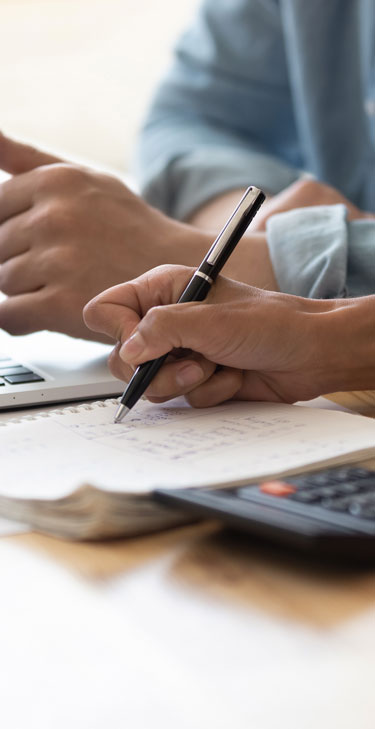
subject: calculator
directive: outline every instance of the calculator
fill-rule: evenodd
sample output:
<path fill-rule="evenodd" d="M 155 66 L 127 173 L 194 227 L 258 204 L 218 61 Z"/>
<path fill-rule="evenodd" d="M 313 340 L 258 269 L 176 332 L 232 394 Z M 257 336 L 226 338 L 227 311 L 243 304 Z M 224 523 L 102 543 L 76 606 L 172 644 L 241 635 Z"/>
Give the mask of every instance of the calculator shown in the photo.
<path fill-rule="evenodd" d="M 175 489 L 158 489 L 153 496 L 159 501 L 200 517 L 218 518 L 226 524 L 256 536 L 295 548 L 307 550 L 333 557 L 341 557 L 375 563 L 375 471 L 359 467 L 337 467 L 315 472 L 275 479 L 269 478 L 255 484 L 243 485 L 239 487 L 208 489 L 195 488 Z"/>

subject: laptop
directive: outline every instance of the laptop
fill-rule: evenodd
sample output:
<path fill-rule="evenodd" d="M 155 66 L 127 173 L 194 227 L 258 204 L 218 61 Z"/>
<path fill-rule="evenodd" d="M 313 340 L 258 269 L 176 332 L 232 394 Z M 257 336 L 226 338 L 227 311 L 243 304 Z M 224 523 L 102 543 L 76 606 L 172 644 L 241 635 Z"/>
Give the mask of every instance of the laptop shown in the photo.
<path fill-rule="evenodd" d="M 117 396 L 123 392 L 124 384 L 112 376 L 107 365 L 107 359 L 112 347 L 103 344 L 70 338 L 64 335 L 47 332 L 41 332 L 15 338 L 0 329 L 0 411 L 11 408 L 16 408 L 68 401 Z"/>

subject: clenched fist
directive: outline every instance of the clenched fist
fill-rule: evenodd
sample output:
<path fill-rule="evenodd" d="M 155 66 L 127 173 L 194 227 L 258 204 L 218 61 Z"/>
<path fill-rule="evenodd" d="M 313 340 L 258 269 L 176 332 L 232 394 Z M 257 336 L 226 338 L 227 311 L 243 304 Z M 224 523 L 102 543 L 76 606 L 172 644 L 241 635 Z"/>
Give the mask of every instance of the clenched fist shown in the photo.
<path fill-rule="evenodd" d="M 134 277 L 160 263 L 169 262 L 198 264 L 211 239 L 193 228 L 167 218 L 132 192 L 117 178 L 64 162 L 54 157 L 0 135 L 0 167 L 14 176 L 0 186 L 0 290 L 9 297 L 0 304 L 0 326 L 13 334 L 21 334 L 43 329 L 58 331 L 79 337 L 94 338 L 83 322 L 82 309 L 90 299 L 104 289 Z"/>

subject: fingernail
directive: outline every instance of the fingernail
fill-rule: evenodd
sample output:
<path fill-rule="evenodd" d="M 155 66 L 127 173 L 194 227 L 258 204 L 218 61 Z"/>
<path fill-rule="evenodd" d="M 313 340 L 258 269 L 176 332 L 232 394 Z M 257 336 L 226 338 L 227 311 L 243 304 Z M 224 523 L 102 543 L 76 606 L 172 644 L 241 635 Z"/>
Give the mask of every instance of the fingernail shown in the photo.
<path fill-rule="evenodd" d="M 130 338 L 123 343 L 119 352 L 120 358 L 125 361 L 138 359 L 137 358 L 141 355 L 145 348 L 146 344 L 142 336 L 139 331 L 136 331 Z"/>
<path fill-rule="evenodd" d="M 195 384 L 201 380 L 202 380 L 204 374 L 202 369 L 199 365 L 195 364 L 187 364 L 179 370 L 176 376 L 176 381 L 179 386 L 184 387 Z"/>

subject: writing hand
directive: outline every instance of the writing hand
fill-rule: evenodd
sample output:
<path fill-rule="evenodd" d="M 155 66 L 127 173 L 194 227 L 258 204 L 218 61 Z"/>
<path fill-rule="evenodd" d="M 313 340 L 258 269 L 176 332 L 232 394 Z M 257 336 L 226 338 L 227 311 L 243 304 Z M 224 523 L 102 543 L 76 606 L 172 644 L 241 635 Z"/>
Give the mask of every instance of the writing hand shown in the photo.
<path fill-rule="evenodd" d="M 314 397 L 327 391 L 324 366 L 317 351 L 316 320 L 311 314 L 321 314 L 334 309 L 336 302 L 316 301 L 260 290 L 220 276 L 205 302 L 174 304 L 193 273 L 192 269 L 180 266 L 161 266 L 130 282 L 112 288 L 100 295 L 86 306 L 84 316 L 88 326 L 117 340 L 117 344 L 110 358 L 110 367 L 115 376 L 128 382 L 136 365 L 169 352 L 173 353 L 148 388 L 146 395 L 153 401 L 161 401 L 183 394 L 192 405 L 199 407 L 210 406 L 227 399 L 266 400 L 291 402 Z"/>

